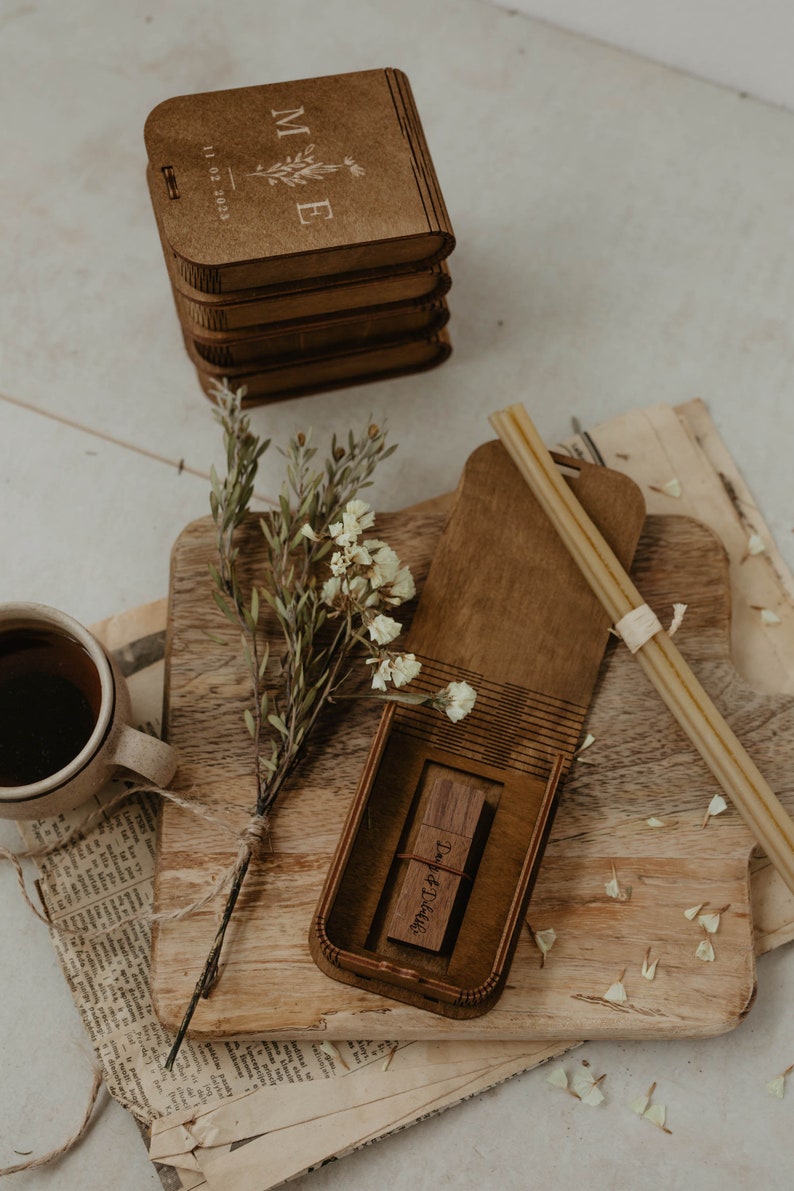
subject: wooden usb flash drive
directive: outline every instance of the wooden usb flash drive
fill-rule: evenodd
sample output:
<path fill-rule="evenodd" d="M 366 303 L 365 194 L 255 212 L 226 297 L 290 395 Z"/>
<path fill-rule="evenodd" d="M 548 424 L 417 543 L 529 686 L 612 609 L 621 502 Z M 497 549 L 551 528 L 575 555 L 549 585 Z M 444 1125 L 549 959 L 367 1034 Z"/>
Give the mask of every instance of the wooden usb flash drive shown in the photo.
<path fill-rule="evenodd" d="M 388 937 L 394 941 L 406 943 L 437 953 L 442 951 L 462 913 L 481 853 L 486 831 L 486 803 L 483 791 L 448 779 L 440 779 L 435 782 L 410 852 L 397 854 L 397 859 L 406 862 L 407 868 L 388 930 Z"/>

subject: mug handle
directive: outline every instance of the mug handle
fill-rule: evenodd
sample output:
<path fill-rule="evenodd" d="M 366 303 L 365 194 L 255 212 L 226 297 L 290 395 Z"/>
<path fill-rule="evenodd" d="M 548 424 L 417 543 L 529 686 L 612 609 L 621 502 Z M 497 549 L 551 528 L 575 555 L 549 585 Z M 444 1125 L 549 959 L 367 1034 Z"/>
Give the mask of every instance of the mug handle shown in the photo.
<path fill-rule="evenodd" d="M 127 725 L 122 725 L 114 747 L 111 763 L 122 766 L 141 776 L 156 786 L 166 787 L 176 771 L 178 760 L 176 751 L 168 744 L 155 737 L 137 730 Z"/>

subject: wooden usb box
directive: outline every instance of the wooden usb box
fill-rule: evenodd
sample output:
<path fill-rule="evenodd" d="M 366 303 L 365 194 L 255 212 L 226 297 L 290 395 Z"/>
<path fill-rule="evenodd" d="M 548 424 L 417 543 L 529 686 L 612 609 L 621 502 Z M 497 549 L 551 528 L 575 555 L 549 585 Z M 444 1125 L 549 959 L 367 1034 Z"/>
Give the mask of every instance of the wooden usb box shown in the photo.
<path fill-rule="evenodd" d="M 152 172 L 160 184 L 152 190 L 157 215 L 185 282 L 202 292 L 218 293 L 370 269 L 388 271 L 401 267 L 429 268 L 453 251 L 454 237 L 407 79 L 402 72 L 390 68 L 175 97 L 158 104 L 146 121 L 144 136 Z"/>
<path fill-rule="evenodd" d="M 605 613 L 500 443 L 487 443 L 468 460 L 455 503 L 433 559 L 405 648 L 423 662 L 412 688 L 429 694 L 462 679 L 478 691 L 472 712 L 458 724 L 425 707 L 391 703 L 383 715 L 321 896 L 309 937 L 310 952 L 320 969 L 333 978 L 455 1018 L 474 1017 L 490 1009 L 504 986 L 565 775 L 577 748 L 610 630 Z M 569 461 L 570 483 L 625 565 L 631 562 L 644 518 L 642 494 L 629 478 L 607 469 Z"/>
<path fill-rule="evenodd" d="M 407 77 L 392 68 L 175 97 L 158 105 L 148 116 L 144 134 L 148 155 L 147 182 L 183 335 L 203 389 L 213 397 L 215 384 L 225 377 L 236 387 L 247 387 L 247 404 L 382 379 L 435 366 L 449 356 L 449 338 L 442 331 L 449 314 L 444 298 L 450 279 L 443 262 L 456 244 Z"/>

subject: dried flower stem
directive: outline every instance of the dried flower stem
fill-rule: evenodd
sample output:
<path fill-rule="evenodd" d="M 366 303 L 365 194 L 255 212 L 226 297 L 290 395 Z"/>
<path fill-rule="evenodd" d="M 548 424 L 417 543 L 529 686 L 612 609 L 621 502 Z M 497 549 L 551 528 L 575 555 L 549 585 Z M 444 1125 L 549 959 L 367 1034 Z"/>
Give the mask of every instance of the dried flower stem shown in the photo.
<path fill-rule="evenodd" d="M 351 651 L 363 645 L 376 667 L 371 680 L 376 698 L 432 705 L 455 722 L 470 712 L 476 693 L 465 683 L 451 683 L 436 695 L 393 694 L 385 690 L 388 681 L 401 688 L 422 668 L 412 654 L 403 655 L 386 648 L 403 627 L 385 613 L 415 595 L 411 574 L 385 542 L 358 539 L 374 522 L 374 513 L 356 495 L 369 484 L 375 466 L 396 448 L 386 448 L 384 432 L 372 424 L 342 445 L 334 436 L 324 469 L 316 472 L 310 435 L 297 434 L 284 452 L 287 475 L 274 513 L 260 520 L 265 556 L 261 583 L 244 592 L 238 571 L 239 551 L 235 534 L 247 518 L 259 460 L 270 443 L 258 440 L 241 408 L 241 396 L 224 383 L 216 386 L 217 418 L 223 428 L 227 473 L 222 481 L 212 468 L 210 504 L 216 528 L 217 566 L 210 565 L 215 605 L 239 634 L 251 688 L 251 703 L 243 716 L 253 743 L 256 798 L 254 817 L 242 835 L 229 892 L 215 937 L 165 1064 L 171 1071 L 200 998 L 207 996 L 216 980 L 225 935 L 252 859 L 263 855 L 270 813 L 301 756 L 310 733 L 346 677 Z M 280 631 L 283 648 L 275 660 L 258 632 L 262 603 L 267 604 Z M 330 571 L 331 577 L 321 584 L 320 571 Z"/>

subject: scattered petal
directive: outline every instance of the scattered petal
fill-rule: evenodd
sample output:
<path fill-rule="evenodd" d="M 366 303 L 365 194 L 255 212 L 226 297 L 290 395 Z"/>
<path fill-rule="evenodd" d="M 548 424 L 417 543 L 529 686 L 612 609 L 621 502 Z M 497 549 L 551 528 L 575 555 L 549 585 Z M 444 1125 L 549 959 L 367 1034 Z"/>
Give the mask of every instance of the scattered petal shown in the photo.
<path fill-rule="evenodd" d="M 682 622 L 687 609 L 688 605 L 683 603 L 673 603 L 673 617 L 667 635 L 672 636 L 676 633 Z"/>
<path fill-rule="evenodd" d="M 671 1131 L 666 1126 L 666 1107 L 660 1104 L 655 1105 L 650 1102 L 656 1087 L 655 1081 L 650 1087 L 647 1093 L 631 1102 L 630 1106 L 633 1111 L 669 1135 Z"/>
<path fill-rule="evenodd" d="M 652 817 L 646 820 L 646 824 L 650 827 L 655 828 L 663 828 L 666 826 L 665 822 L 655 817 Z"/>
<path fill-rule="evenodd" d="M 621 973 L 617 980 L 613 983 L 603 996 L 603 1000 L 616 1004 L 624 1004 L 627 1000 L 627 995 L 622 980 L 624 973 Z"/>
<path fill-rule="evenodd" d="M 530 927 L 533 939 L 541 954 L 541 967 L 545 966 L 545 957 L 552 947 L 557 938 L 556 933 L 552 928 L 536 932 Z"/>
<path fill-rule="evenodd" d="M 588 732 L 582 743 L 576 751 L 574 756 L 578 756 L 592 745 L 595 741 L 595 736 Z"/>
<path fill-rule="evenodd" d="M 760 613 L 762 623 L 769 625 L 781 624 L 780 617 L 773 611 L 764 607 Z"/>
<path fill-rule="evenodd" d="M 785 1082 L 787 1078 L 794 1070 L 794 1063 L 787 1068 L 767 1085 L 767 1090 L 770 1095 L 782 1099 L 785 1092 Z"/>
<path fill-rule="evenodd" d="M 758 533 L 754 532 L 749 537 L 747 545 L 748 553 L 753 556 L 763 553 L 767 549 L 763 539 Z"/>
<path fill-rule="evenodd" d="M 585 1105 L 596 1106 L 604 1101 L 605 1097 L 598 1086 L 605 1076 L 595 1079 L 589 1070 L 585 1069 L 574 1074 L 572 1081 L 572 1090 Z"/>
<path fill-rule="evenodd" d="M 643 1117 L 659 1128 L 664 1130 L 666 1119 L 666 1106 L 662 1104 L 651 1104 L 643 1114 Z"/>
<path fill-rule="evenodd" d="M 717 913 L 706 913 L 698 916 L 698 922 L 708 934 L 715 934 L 719 927 L 721 914 Z"/>
<path fill-rule="evenodd" d="M 722 795 L 716 793 L 711 800 L 707 809 L 702 825 L 702 827 L 705 827 L 710 817 L 716 816 L 724 812 L 727 808 L 728 804 Z"/>
<path fill-rule="evenodd" d="M 642 963 L 642 974 L 648 981 L 654 981 L 657 966 L 659 961 L 658 957 L 651 963 L 649 963 L 650 957 L 650 947 L 646 952 L 646 953 Z"/>
<path fill-rule="evenodd" d="M 691 907 L 683 912 L 684 913 L 684 917 L 691 921 L 694 920 L 707 903 L 704 903 Z"/>
<path fill-rule="evenodd" d="M 605 891 L 607 896 L 611 898 L 618 899 L 621 897 L 621 891 L 615 868 L 614 863 L 611 863 L 612 875 L 612 879 L 605 884 Z"/>
<path fill-rule="evenodd" d="M 398 1045 L 393 1045 L 381 1066 L 382 1071 L 387 1071 L 398 1049 Z"/>
<path fill-rule="evenodd" d="M 710 940 L 707 938 L 701 942 L 696 950 L 696 957 L 706 962 L 714 961 L 715 955 L 713 947 Z"/>
<path fill-rule="evenodd" d="M 339 1063 L 347 1070 L 349 1070 L 348 1064 L 345 1061 L 337 1047 L 332 1042 L 324 1041 L 320 1045 L 320 1049 L 331 1058 Z"/>
<path fill-rule="evenodd" d="M 564 1068 L 560 1067 L 553 1068 L 546 1077 L 546 1081 L 553 1086 L 568 1090 L 568 1078 Z"/>

